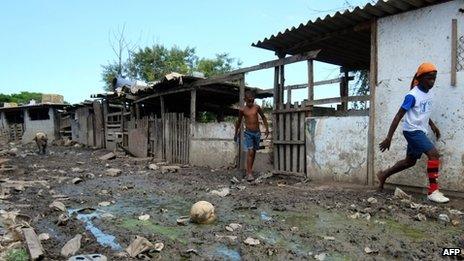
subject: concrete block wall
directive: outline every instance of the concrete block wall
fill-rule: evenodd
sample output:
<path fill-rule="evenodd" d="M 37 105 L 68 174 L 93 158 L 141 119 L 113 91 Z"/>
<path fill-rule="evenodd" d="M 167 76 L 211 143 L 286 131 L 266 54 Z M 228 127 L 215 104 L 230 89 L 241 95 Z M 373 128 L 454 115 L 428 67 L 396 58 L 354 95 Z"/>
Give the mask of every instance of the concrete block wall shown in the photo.
<path fill-rule="evenodd" d="M 33 138 L 35 137 L 36 132 L 40 131 L 46 133 L 48 137 L 49 142 L 53 141 L 59 137 L 57 133 L 55 124 L 56 122 L 54 110 L 55 109 L 49 108 L 49 119 L 45 120 L 31 120 L 28 113 L 28 110 L 24 110 L 24 130 L 22 138 L 22 143 L 28 143 L 33 142 Z"/>

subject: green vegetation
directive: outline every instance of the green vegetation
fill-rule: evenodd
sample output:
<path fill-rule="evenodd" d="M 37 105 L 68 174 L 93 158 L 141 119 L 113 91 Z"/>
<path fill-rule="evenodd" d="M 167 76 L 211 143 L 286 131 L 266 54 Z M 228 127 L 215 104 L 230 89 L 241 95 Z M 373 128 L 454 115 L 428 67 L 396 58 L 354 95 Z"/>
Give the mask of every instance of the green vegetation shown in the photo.
<path fill-rule="evenodd" d="M 181 237 L 185 235 L 185 231 L 177 226 L 170 227 L 166 226 L 157 225 L 148 220 L 149 221 L 143 221 L 136 219 L 130 218 L 126 218 L 128 219 L 123 219 L 121 223 L 120 222 L 120 227 L 132 231 L 136 231 L 140 233 L 153 233 L 170 239 L 171 240 L 179 241 L 179 242 L 184 244 L 187 242 Z"/>
<path fill-rule="evenodd" d="M 38 102 L 40 102 L 42 98 L 42 93 L 28 92 L 23 92 L 25 91 L 18 93 L 9 95 L 0 93 L 0 102 L 9 102 L 21 104 L 25 104 L 29 103 L 30 100 L 34 100 Z"/>
<path fill-rule="evenodd" d="M 196 71 L 201 72 L 207 77 L 225 73 L 234 69 L 242 63 L 235 58 L 230 58 L 228 53 L 217 54 L 215 58 L 199 58 L 195 53 L 195 48 L 186 47 L 185 50 L 176 46 L 168 48 L 160 44 L 156 44 L 150 47 L 140 48 L 136 50 L 127 50 L 129 58 L 124 61 L 119 59 L 102 66 L 102 79 L 105 84 L 105 90 L 111 90 L 111 81 L 119 73 L 132 79 L 142 80 L 147 82 L 159 80 L 167 74 L 173 72 L 184 74 L 191 74 Z"/>
<path fill-rule="evenodd" d="M 29 260 L 28 254 L 24 248 L 19 248 L 21 249 L 13 249 L 9 250 L 5 257 L 6 257 L 6 261 L 25 261 Z"/>

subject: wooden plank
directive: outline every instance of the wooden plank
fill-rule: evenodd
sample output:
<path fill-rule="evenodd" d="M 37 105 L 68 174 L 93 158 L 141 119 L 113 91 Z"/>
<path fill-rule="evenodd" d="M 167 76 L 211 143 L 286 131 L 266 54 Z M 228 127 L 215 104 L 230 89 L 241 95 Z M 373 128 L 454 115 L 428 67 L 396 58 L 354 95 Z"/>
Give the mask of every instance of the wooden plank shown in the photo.
<path fill-rule="evenodd" d="M 37 260 L 42 258 L 44 254 L 44 251 L 39 239 L 38 238 L 33 228 L 23 228 L 22 230 L 25 240 L 27 247 L 28 252 L 31 260 Z"/>
<path fill-rule="evenodd" d="M 241 123 L 240 126 L 240 133 L 239 152 L 239 160 L 238 158 L 239 164 L 238 163 L 239 169 L 244 169 L 246 166 L 246 154 L 245 154 L 243 149 L 244 133 L 243 123 Z M 240 79 L 239 84 L 239 103 L 241 109 L 245 104 L 245 100 L 244 102 L 245 96 L 245 82 L 244 75 L 241 76 L 244 76 Z"/>
<path fill-rule="evenodd" d="M 147 134 L 143 127 L 141 128 L 129 129 L 128 132 L 128 151 L 133 155 L 137 157 L 144 158 L 148 156 L 147 154 L 148 150 L 148 139 Z"/>
<path fill-rule="evenodd" d="M 280 114 L 278 115 L 279 119 L 278 136 L 279 141 L 280 140 L 284 140 L 285 139 L 284 132 L 284 126 L 285 114 Z M 284 149 L 283 145 L 277 145 L 279 150 L 279 166 L 278 170 L 284 170 L 284 158 L 285 156 Z"/>
<path fill-rule="evenodd" d="M 284 114 L 286 119 L 285 120 L 285 140 L 287 141 L 291 141 L 291 118 L 292 114 L 290 113 L 286 114 Z M 287 171 L 291 171 L 291 161 L 292 163 L 291 156 L 291 145 L 287 144 L 288 145 L 282 145 L 285 146 L 285 170 Z M 291 107 L 290 103 L 287 103 L 286 106 L 287 109 L 290 109 Z"/>
<path fill-rule="evenodd" d="M 456 86 L 457 76 L 457 42 L 458 38 L 457 33 L 457 19 L 452 19 L 451 40 L 451 86 Z"/>
<path fill-rule="evenodd" d="M 304 144 L 304 145 L 299 146 L 299 155 L 298 160 L 299 158 L 298 168 L 298 172 L 302 173 L 306 173 L 306 164 L 305 166 L 306 159 L 306 155 L 305 150 L 306 146 L 305 141 L 305 119 L 306 113 L 304 112 L 299 112 L 298 115 L 298 140 L 302 140 Z M 304 100 L 301 105 L 301 107 L 306 107 L 306 103 Z"/>
<path fill-rule="evenodd" d="M 377 22 L 378 21 L 374 20 L 371 25 L 371 55 L 370 62 L 369 85 L 370 90 L 369 115 L 368 142 L 367 168 L 368 169 L 366 184 L 373 186 L 375 181 L 375 172 L 374 168 L 375 152 L 375 111 L 376 107 L 375 104 L 375 100 L 377 81 Z"/>
<path fill-rule="evenodd" d="M 341 82 L 343 78 L 337 78 L 333 79 L 314 82 L 313 85 L 314 86 L 328 85 L 330 84 L 339 83 Z M 308 83 L 305 83 L 303 84 L 288 85 L 284 87 L 287 91 L 289 88 L 293 90 L 298 89 L 304 89 L 308 88 Z M 351 76 L 347 78 L 350 80 L 353 80 L 354 78 L 355 77 Z M 267 89 L 264 91 L 272 91 L 272 89 Z"/>
<path fill-rule="evenodd" d="M 93 102 L 93 107 L 95 118 L 95 123 L 94 121 L 95 127 L 95 143 L 96 147 L 101 148 L 105 147 L 104 146 L 105 129 L 104 128 L 104 118 L 103 114 L 102 105 L 100 102 L 96 101 Z"/>
<path fill-rule="evenodd" d="M 160 98 L 160 105 L 161 123 L 162 132 L 161 141 L 162 159 L 165 160 L 166 160 L 166 139 L 165 134 L 166 136 L 165 110 L 164 98 L 162 95 Z"/>
<path fill-rule="evenodd" d="M 347 71 L 342 68 L 341 67 L 340 72 L 344 74 L 344 77 L 342 77 L 342 81 L 340 83 L 340 97 L 347 97 L 348 95 L 348 71 Z M 342 101 L 341 106 L 341 110 L 343 111 L 347 111 L 348 109 L 348 102 L 346 101 Z"/>
<path fill-rule="evenodd" d="M 280 145 L 304 145 L 304 140 L 277 140 L 276 139 L 275 144 Z M 298 130 L 299 126 L 299 125 L 296 125 Z M 296 123 L 297 121 L 298 123 L 298 118 L 295 117 L 297 119 Z M 298 134 L 296 131 L 295 137 L 297 133 Z M 298 114 L 296 113 L 295 113 L 296 115 Z M 293 123 L 293 121 L 291 122 Z M 293 126 L 293 124 L 291 125 Z"/>
<path fill-rule="evenodd" d="M 232 75 L 248 73 L 254 71 L 272 68 L 278 66 L 282 66 L 288 64 L 294 63 L 307 60 L 316 58 L 318 54 L 321 50 L 313 50 L 315 51 L 311 51 L 301 54 L 299 54 L 295 55 L 266 62 L 261 63 L 257 65 L 243 68 L 232 71 L 227 73 L 223 75 L 220 75 L 223 77 L 228 75 Z"/>
<path fill-rule="evenodd" d="M 361 96 L 357 96 L 339 97 L 333 98 L 321 99 L 310 101 L 307 102 L 307 105 L 318 105 L 336 103 L 346 102 L 355 101 L 370 101 L 370 95 L 365 95 Z"/>
<path fill-rule="evenodd" d="M 307 100 L 311 102 L 313 102 L 314 98 L 314 65 L 313 60 L 308 60 L 307 65 L 308 83 L 308 95 Z M 311 114 L 311 112 L 309 110 L 307 113 L 306 111 L 306 116 L 310 116 Z M 310 104 L 309 109 L 312 110 L 313 106 L 311 105 Z M 303 106 L 301 107 L 305 107 L 307 106 Z"/>
<path fill-rule="evenodd" d="M 291 127 L 291 135 L 292 139 L 291 142 L 301 142 L 300 144 L 304 145 L 304 141 L 300 141 L 298 135 L 298 123 L 299 117 L 298 113 L 291 113 L 292 117 L 291 122 L 292 120 Z M 292 147 L 292 151 L 291 155 L 292 159 L 291 171 L 294 172 L 298 172 L 298 144 L 292 144 L 291 149 Z M 298 102 L 294 102 L 294 108 L 299 107 Z"/>
<path fill-rule="evenodd" d="M 273 133 L 272 131 L 273 149 L 273 168 L 274 170 L 278 170 L 279 162 L 279 153 L 277 144 L 275 144 L 275 142 L 278 138 L 278 127 L 277 129 L 278 123 L 278 117 L 274 114 L 272 114 L 272 125 Z M 274 70 L 274 76 L 273 97 L 273 110 L 277 110 L 278 108 L 277 106 L 279 101 L 278 100 L 279 75 L 279 67 L 275 67 Z"/>
<path fill-rule="evenodd" d="M 279 108 L 283 109 L 284 107 L 284 95 L 285 77 L 285 68 L 282 64 L 282 66 L 280 66 L 280 76 L 279 93 L 279 102 L 280 100 Z"/>

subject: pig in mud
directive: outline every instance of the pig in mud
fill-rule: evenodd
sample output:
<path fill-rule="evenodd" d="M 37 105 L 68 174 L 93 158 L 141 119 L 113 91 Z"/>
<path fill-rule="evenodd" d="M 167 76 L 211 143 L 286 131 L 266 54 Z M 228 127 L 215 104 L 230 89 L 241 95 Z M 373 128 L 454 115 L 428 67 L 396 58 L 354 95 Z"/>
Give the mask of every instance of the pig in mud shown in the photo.
<path fill-rule="evenodd" d="M 42 132 L 37 132 L 33 140 L 36 142 L 39 152 L 37 153 L 46 155 L 46 151 L 47 143 L 48 139 L 46 134 Z"/>

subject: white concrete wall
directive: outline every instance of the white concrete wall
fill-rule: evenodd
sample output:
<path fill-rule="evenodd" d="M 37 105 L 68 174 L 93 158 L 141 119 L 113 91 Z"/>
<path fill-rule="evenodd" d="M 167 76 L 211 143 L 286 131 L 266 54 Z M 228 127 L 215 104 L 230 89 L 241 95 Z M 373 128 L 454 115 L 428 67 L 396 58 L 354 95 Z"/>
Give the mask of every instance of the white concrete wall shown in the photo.
<path fill-rule="evenodd" d="M 31 120 L 28 113 L 28 110 L 24 110 L 24 132 L 22 138 L 22 143 L 28 143 L 33 142 L 33 138 L 35 137 L 36 132 L 40 131 L 46 133 L 49 141 L 50 142 L 56 139 L 55 119 L 54 112 L 53 108 L 49 108 L 49 115 L 50 119 L 46 120 Z"/>
<path fill-rule="evenodd" d="M 196 123 L 193 132 L 193 137 L 190 144 L 189 161 L 191 165 L 198 166 L 202 166 L 216 168 L 220 167 L 233 166 L 235 165 L 237 154 L 238 144 L 233 141 L 234 133 L 234 123 L 222 122 L 224 123 Z"/>
<path fill-rule="evenodd" d="M 451 55 L 451 19 L 456 18 L 458 22 L 458 37 L 464 35 L 464 15 L 459 12 L 458 8 L 464 8 L 464 2 L 457 0 L 389 17 L 383 18 L 378 21 L 378 86 L 376 90 L 375 105 L 376 110 L 375 123 L 375 171 L 386 168 L 405 157 L 407 144 L 402 134 L 401 124 L 395 134 L 390 151 L 381 154 L 377 146 L 386 136 L 391 122 L 409 89 L 411 80 L 419 64 L 425 61 L 433 62 L 438 68 L 438 76 L 435 86 L 432 90 L 435 96 L 431 118 L 441 130 L 442 138 L 437 142 L 431 133 L 429 135 L 442 155 L 442 161 L 441 176 L 438 181 L 444 189 L 460 191 L 464 191 L 464 105 L 464 75 L 462 71 L 457 73 L 458 83 L 456 87 L 450 86 Z M 414 186 L 423 186 L 427 185 L 426 170 L 426 156 L 424 155 L 415 167 L 390 178 L 390 183 Z"/>
<path fill-rule="evenodd" d="M 367 180 L 367 142 L 368 120 L 368 116 L 354 116 L 352 117 L 310 117 L 306 119 L 306 126 L 305 130 L 306 140 L 307 170 L 308 175 L 311 179 L 316 180 L 351 182 L 361 184 L 365 184 Z"/>

